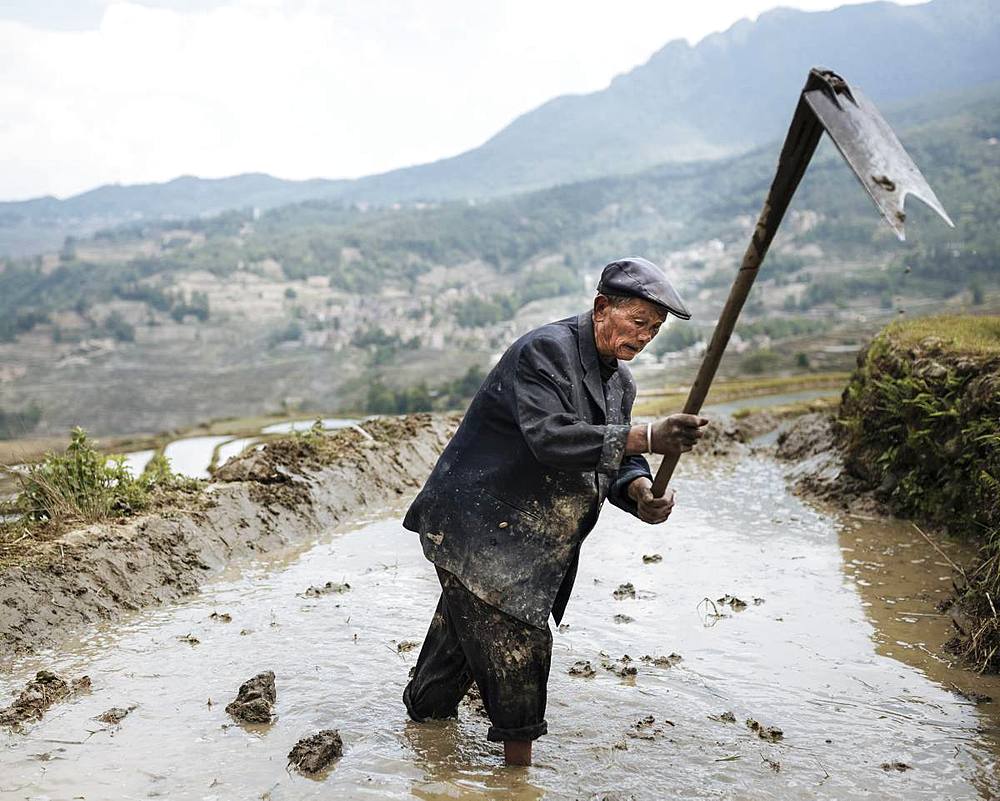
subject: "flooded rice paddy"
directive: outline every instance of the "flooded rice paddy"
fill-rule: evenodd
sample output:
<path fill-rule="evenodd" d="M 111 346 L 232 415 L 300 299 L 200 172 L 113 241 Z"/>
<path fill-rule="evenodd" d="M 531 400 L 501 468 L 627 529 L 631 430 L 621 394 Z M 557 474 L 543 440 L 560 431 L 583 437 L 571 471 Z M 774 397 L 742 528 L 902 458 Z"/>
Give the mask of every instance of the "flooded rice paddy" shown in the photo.
<path fill-rule="evenodd" d="M 257 437 L 247 437 L 235 438 L 231 435 L 186 437 L 171 441 L 164 449 L 164 456 L 169 460 L 171 468 L 174 472 L 189 478 L 210 479 L 210 466 L 214 463 L 221 466 L 229 459 L 259 441 Z M 262 436 L 307 431 L 316 423 L 315 419 L 272 424 L 261 429 Z M 144 450 L 125 454 L 127 467 L 133 475 L 140 475 L 156 451 Z M 357 425 L 357 420 L 344 418 L 322 418 L 320 422 L 324 430 L 334 430 Z"/>
<path fill-rule="evenodd" d="M 139 613 L 114 629 L 94 631 L 59 650 L 20 661 L 13 674 L 0 676 L 0 695 L 7 698 L 41 668 L 92 679 L 93 691 L 57 706 L 22 734 L 0 733 L 0 798 L 7 799 L 452 799 L 987 799 L 1000 792 L 997 704 L 970 702 L 957 691 L 974 689 L 1000 698 L 1000 686 L 939 662 L 937 647 L 948 629 L 934 605 L 945 593 L 949 571 L 935 551 L 907 526 L 853 518 L 834 519 L 787 493 L 779 464 L 754 456 L 727 467 L 699 473 L 692 462 L 676 482 L 678 507 L 666 526 L 649 527 L 609 506 L 586 544 L 577 585 L 562 629 L 555 632 L 547 718 L 550 734 L 537 742 L 533 768 L 505 768 L 499 746 L 485 742 L 487 721 L 464 704 L 458 721 L 409 723 L 399 698 L 439 593 L 432 567 L 422 559 L 416 537 L 399 527 L 399 511 L 224 576 L 187 603 Z M 277 717 L 271 725 L 237 725 L 223 710 L 242 682 L 265 669 L 276 673 Z M 345 755 L 318 781 L 286 771 L 286 755 L 299 738 L 325 728 L 340 729 Z M 110 707 L 136 707 L 117 727 L 93 720 Z M 306 596 L 306 589 L 331 581 L 351 584 L 347 592 Z M 774 743 L 750 729 L 748 719 L 783 732 Z M 589 661 L 596 674 L 588 678 L 568 673 L 577 661 Z M 629 582 L 636 594 L 616 601 L 615 590 Z M 623 665 L 637 668 L 636 676 L 617 675 Z"/>

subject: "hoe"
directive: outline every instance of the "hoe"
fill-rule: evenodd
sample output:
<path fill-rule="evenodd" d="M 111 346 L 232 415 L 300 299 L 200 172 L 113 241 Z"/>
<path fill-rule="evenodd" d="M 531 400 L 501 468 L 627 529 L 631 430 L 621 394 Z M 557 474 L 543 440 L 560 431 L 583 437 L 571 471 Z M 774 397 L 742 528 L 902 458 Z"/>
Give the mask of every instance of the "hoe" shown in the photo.
<path fill-rule="evenodd" d="M 904 202 L 908 193 L 918 197 L 954 228 L 952 222 L 927 182 L 875 106 L 856 88 L 832 71 L 814 68 L 809 73 L 781 151 L 776 172 L 739 270 L 683 409 L 687 414 L 698 414 L 706 397 L 741 310 L 773 238 L 824 131 L 828 133 L 852 171 L 871 197 L 882 216 L 900 239 L 904 240 Z M 651 488 L 654 496 L 662 496 L 677 464 L 679 456 L 664 456 Z"/>

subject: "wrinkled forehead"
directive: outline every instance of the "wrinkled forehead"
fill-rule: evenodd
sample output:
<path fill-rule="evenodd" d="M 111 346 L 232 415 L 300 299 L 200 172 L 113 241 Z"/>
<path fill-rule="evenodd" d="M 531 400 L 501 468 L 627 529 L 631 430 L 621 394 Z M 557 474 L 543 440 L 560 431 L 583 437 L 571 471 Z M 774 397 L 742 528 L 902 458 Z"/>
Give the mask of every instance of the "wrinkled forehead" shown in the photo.
<path fill-rule="evenodd" d="M 652 321 L 663 323 L 668 315 L 667 309 L 642 298 L 634 297 L 620 297 L 608 296 L 613 308 L 623 314 L 640 314 Z"/>

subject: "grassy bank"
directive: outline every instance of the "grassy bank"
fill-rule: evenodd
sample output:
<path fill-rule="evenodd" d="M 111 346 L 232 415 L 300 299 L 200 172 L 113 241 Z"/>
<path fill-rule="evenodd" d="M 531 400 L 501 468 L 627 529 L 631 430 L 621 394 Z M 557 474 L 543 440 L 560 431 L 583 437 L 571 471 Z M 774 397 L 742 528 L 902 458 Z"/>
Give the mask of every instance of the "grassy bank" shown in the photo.
<path fill-rule="evenodd" d="M 941 526 L 953 535 L 971 539 L 981 546 L 980 562 L 967 571 L 958 597 L 960 634 L 953 645 L 958 653 L 983 670 L 1000 671 L 1000 414 L 1000 317 L 941 316 L 891 324 L 878 335 L 862 355 L 845 393 L 840 416 L 850 472 L 874 488 L 895 513 Z"/>

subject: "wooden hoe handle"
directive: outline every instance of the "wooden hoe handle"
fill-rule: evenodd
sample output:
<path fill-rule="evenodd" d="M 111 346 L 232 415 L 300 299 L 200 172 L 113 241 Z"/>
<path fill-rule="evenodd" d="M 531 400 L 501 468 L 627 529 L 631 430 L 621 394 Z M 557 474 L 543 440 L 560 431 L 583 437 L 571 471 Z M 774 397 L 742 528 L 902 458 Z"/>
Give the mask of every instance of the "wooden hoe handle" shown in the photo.
<path fill-rule="evenodd" d="M 823 133 L 822 125 L 801 95 L 779 159 L 777 170 L 741 265 L 717 324 L 703 360 L 682 411 L 688 414 L 699 414 L 738 318 L 761 264 L 794 193 Z M 654 497 L 662 496 L 678 462 L 680 455 L 670 455 L 663 458 L 651 487 Z"/>

